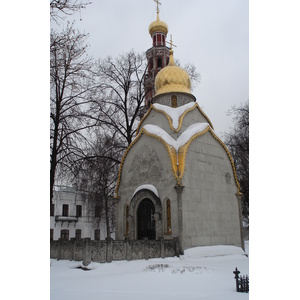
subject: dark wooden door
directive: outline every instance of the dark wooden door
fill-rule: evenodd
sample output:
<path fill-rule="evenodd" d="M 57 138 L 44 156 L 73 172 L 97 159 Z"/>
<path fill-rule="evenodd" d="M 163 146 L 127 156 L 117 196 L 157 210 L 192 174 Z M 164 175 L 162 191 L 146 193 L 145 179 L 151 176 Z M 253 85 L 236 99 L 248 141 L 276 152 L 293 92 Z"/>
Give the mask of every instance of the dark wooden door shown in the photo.
<path fill-rule="evenodd" d="M 137 214 L 138 224 L 138 239 L 142 239 L 146 237 L 149 239 L 155 239 L 155 224 L 154 217 L 155 209 L 154 205 L 152 201 L 148 199 L 145 199 L 140 203 Z"/>

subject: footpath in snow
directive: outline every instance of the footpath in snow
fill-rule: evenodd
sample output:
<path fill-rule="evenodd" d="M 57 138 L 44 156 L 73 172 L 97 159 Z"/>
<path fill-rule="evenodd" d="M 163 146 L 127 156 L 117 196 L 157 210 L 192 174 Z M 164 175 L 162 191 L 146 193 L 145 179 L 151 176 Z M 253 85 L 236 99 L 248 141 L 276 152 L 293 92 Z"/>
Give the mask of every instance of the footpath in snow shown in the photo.
<path fill-rule="evenodd" d="M 81 262 L 51 259 L 50 276 L 51 300 L 121 300 L 154 300 L 172 300 L 176 299 L 189 300 L 195 299 L 222 300 L 249 299 L 249 294 L 235 292 L 235 281 L 233 272 L 236 266 L 243 275 L 249 274 L 248 242 L 246 242 L 245 253 L 241 248 L 233 246 L 220 246 L 198 247 L 185 250 L 185 255 L 178 257 L 130 261 L 116 261 L 109 263 L 90 263 L 87 271 L 83 271 Z"/>

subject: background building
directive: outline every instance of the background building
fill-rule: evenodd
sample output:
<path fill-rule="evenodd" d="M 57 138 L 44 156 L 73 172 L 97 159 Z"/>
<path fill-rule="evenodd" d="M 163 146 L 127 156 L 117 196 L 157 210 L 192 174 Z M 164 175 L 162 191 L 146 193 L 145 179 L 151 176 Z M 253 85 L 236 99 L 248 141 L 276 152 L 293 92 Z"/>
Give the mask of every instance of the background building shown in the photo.
<path fill-rule="evenodd" d="M 88 237 L 94 240 L 103 240 L 107 237 L 105 221 L 101 213 L 101 207 L 89 202 L 86 192 L 78 191 L 77 192 L 76 187 L 55 186 L 53 201 L 50 211 L 50 240 L 66 239 L 68 240 L 72 238 L 80 239 Z"/>

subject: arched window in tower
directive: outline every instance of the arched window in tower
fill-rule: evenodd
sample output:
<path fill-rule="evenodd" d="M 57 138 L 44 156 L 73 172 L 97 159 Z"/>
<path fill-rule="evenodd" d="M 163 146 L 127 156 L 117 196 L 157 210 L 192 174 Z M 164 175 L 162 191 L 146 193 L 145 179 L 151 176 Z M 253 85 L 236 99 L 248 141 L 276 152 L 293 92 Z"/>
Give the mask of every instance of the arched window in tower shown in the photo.
<path fill-rule="evenodd" d="M 165 36 L 163 35 L 162 37 L 163 41 L 163 45 L 165 46 Z"/>
<path fill-rule="evenodd" d="M 166 204 L 167 220 L 167 234 L 171 234 L 172 233 L 171 222 L 171 210 L 170 199 L 167 199 Z"/>
<path fill-rule="evenodd" d="M 154 35 L 153 38 L 153 46 L 156 46 L 156 35 Z"/>
<path fill-rule="evenodd" d="M 159 57 L 157 59 L 157 66 L 158 70 L 160 68 L 162 68 L 162 59 L 163 58 Z"/>
<path fill-rule="evenodd" d="M 158 34 L 157 37 L 157 44 L 160 45 L 161 45 L 161 34 Z"/>

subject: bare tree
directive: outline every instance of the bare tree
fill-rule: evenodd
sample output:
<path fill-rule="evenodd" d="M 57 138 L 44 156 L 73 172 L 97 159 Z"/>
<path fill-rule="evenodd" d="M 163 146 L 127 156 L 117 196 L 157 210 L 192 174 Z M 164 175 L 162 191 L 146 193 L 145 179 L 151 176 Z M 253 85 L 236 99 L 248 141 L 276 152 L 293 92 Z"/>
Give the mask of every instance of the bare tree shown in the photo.
<path fill-rule="evenodd" d="M 87 35 L 77 32 L 72 26 L 68 25 L 64 32 L 58 33 L 52 30 L 50 42 L 50 204 L 53 196 L 53 188 L 56 177 L 57 170 L 64 173 L 69 169 L 72 164 L 74 159 L 83 156 L 83 143 L 85 140 L 84 132 L 88 127 L 93 126 L 86 118 L 90 94 L 94 88 L 90 71 L 92 60 L 86 54 L 87 45 L 85 42 Z"/>
<path fill-rule="evenodd" d="M 234 106 L 229 112 L 229 115 L 234 115 L 234 127 L 230 132 L 225 135 L 225 142 L 229 149 L 232 155 L 235 164 L 237 176 L 241 189 L 242 194 L 243 192 L 242 201 L 242 209 L 243 221 L 247 224 L 249 224 L 249 105 L 248 101 L 238 107 Z"/>
<path fill-rule="evenodd" d="M 107 237 L 111 237 L 111 233 L 113 232 L 115 219 L 114 218 L 114 194 L 119 165 L 121 158 L 121 154 L 118 150 L 120 147 L 119 143 L 113 136 L 99 132 L 98 131 L 96 141 L 91 145 L 87 155 L 84 160 L 81 160 L 77 162 L 76 182 L 80 189 L 86 191 L 87 203 L 87 207 L 89 219 L 99 227 L 105 222 Z"/>
<path fill-rule="evenodd" d="M 188 63 L 184 65 L 183 69 L 185 69 L 190 77 L 191 80 L 192 90 L 195 88 L 200 81 L 201 80 L 201 76 L 200 73 L 197 72 L 196 67 L 195 65 L 191 63 Z M 180 60 L 176 59 L 175 61 L 177 66 L 181 67 L 181 65 Z"/>
<path fill-rule="evenodd" d="M 93 2 L 86 2 L 74 0 L 51 0 L 50 3 L 50 18 L 57 22 L 58 19 L 62 19 L 64 16 L 71 15 L 83 9 L 88 5 L 92 3 Z"/>
<path fill-rule="evenodd" d="M 144 55 L 136 54 L 133 50 L 114 59 L 110 57 L 103 60 L 99 60 L 97 71 L 98 75 L 98 79 L 101 84 L 101 90 L 97 98 L 94 103 L 91 115 L 94 119 L 98 120 L 100 125 L 104 129 L 114 133 L 123 143 L 123 148 L 126 148 L 131 142 L 135 133 L 139 119 L 139 111 L 143 104 L 146 92 L 144 89 L 144 77 L 146 73 L 146 60 Z"/>

